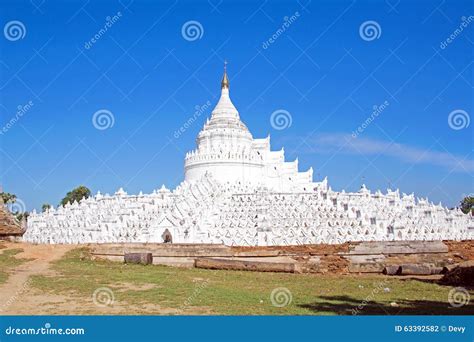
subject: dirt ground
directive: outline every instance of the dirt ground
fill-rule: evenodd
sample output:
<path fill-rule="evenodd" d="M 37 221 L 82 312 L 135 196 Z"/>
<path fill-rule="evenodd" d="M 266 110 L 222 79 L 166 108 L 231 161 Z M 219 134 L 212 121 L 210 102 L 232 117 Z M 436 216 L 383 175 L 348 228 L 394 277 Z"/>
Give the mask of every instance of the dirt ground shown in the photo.
<path fill-rule="evenodd" d="M 34 276 L 61 277 L 60 268 L 54 266 L 54 262 L 61 259 L 67 252 L 79 247 L 75 245 L 38 245 L 0 241 L 2 248 L 0 252 L 11 249 L 20 249 L 24 251 L 13 256 L 26 261 L 16 266 L 14 262 L 6 270 L 8 277 L 5 283 L 0 284 L 0 315 L 157 315 L 197 315 L 223 313 L 232 314 L 240 314 L 246 312 L 250 314 L 281 314 L 268 300 L 275 284 L 293 289 L 295 296 L 295 304 L 287 307 L 289 314 L 307 314 L 325 312 L 340 314 L 347 314 L 347 310 L 372 294 L 373 282 L 386 278 L 375 275 L 346 276 L 342 281 L 334 274 L 323 276 L 305 274 L 299 275 L 256 273 L 225 271 L 211 275 L 210 270 L 193 269 L 189 271 L 173 269 L 156 271 L 153 276 L 159 276 L 161 283 L 151 276 L 137 283 L 133 282 L 134 277 L 110 277 L 104 282 L 95 279 L 97 273 L 91 272 L 87 274 L 82 273 L 84 265 L 76 266 L 73 280 L 67 279 L 71 285 L 63 291 L 49 291 L 49 283 L 45 286 L 32 285 L 31 280 Z M 384 304 L 388 308 L 383 311 L 392 309 L 392 298 L 396 298 L 398 302 L 405 302 L 404 311 L 416 314 L 427 307 L 436 309 L 443 314 L 453 310 L 447 302 L 449 287 L 442 288 L 431 282 L 440 279 L 440 275 L 426 277 L 398 276 L 389 277 L 388 293 L 384 291 L 377 295 L 382 299 L 371 304 L 371 310 L 376 314 L 384 314 L 376 307 Z M 200 276 L 192 279 L 201 281 L 210 276 L 215 292 L 199 305 L 175 305 L 166 299 L 157 301 L 155 297 L 144 297 L 127 295 L 128 292 L 151 291 L 153 296 L 161 291 L 152 291 L 156 288 L 179 289 L 167 292 L 169 296 L 176 296 L 185 302 L 194 296 L 194 287 L 181 286 L 181 280 L 189 281 L 190 276 Z M 94 302 L 93 293 L 89 293 L 89 289 L 81 291 L 81 277 L 88 277 L 83 280 L 89 280 L 100 288 L 105 285 L 117 295 L 110 305 L 101 306 Z M 418 298 L 420 294 L 417 289 L 426 290 L 427 298 Z M 408 284 L 413 279 L 422 280 Z M 293 276 L 298 278 L 298 283 L 294 282 Z M 244 252 L 249 249 L 238 248 Z M 200 288 L 205 292 L 209 288 Z M 123 267 L 119 264 L 118 271 Z M 138 271 L 135 275 L 142 276 Z M 348 290 L 352 297 L 347 296 Z"/>
<path fill-rule="evenodd" d="M 104 314 L 108 315 L 123 314 L 130 312 L 146 314 L 179 314 L 178 310 L 174 309 L 163 308 L 157 305 L 144 305 L 136 306 L 132 304 L 115 301 L 113 306 L 97 306 L 91 298 L 85 299 L 71 294 L 67 296 L 46 293 L 31 287 L 29 277 L 35 275 L 56 275 L 50 264 L 59 259 L 68 251 L 78 247 L 71 245 L 37 245 L 22 243 L 2 242 L 3 250 L 20 248 L 24 251 L 16 255 L 17 258 L 30 260 L 10 270 L 6 283 L 0 285 L 0 315 L 31 315 Z M 116 284 L 116 288 L 124 290 L 129 288 L 128 284 Z"/>

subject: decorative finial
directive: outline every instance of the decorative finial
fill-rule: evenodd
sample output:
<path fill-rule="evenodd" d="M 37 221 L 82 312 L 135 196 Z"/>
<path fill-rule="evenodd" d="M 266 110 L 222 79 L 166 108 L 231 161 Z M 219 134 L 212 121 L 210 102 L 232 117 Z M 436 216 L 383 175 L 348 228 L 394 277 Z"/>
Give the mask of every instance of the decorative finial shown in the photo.
<path fill-rule="evenodd" d="M 221 84 L 221 89 L 229 89 L 229 85 L 230 85 L 227 75 L 227 60 L 225 60 L 224 63 L 224 73 Z"/>

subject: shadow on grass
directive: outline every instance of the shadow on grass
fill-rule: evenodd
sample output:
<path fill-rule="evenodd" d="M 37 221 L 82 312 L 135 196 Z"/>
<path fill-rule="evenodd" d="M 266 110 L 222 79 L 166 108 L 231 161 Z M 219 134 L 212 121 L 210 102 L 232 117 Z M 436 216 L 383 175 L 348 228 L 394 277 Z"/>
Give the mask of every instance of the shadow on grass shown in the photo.
<path fill-rule="evenodd" d="M 320 296 L 318 301 L 311 303 L 298 306 L 312 311 L 316 313 L 332 313 L 340 315 L 474 315 L 474 304 L 471 302 L 463 306 L 457 308 L 451 306 L 447 300 L 445 302 L 422 300 L 404 300 L 395 302 L 397 306 L 393 306 L 389 303 L 368 301 L 366 302 L 347 296 Z"/>

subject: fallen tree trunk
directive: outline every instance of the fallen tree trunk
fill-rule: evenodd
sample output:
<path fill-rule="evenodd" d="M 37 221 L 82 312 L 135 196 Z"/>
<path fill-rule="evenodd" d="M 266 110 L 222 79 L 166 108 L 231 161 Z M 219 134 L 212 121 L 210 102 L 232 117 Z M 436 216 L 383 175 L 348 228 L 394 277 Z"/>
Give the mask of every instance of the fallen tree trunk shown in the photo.
<path fill-rule="evenodd" d="M 207 258 L 195 258 L 195 268 L 215 269 L 236 270 L 256 271 L 263 272 L 280 272 L 295 273 L 295 263 L 269 262 L 252 261 L 238 260 L 227 259 Z"/>
<path fill-rule="evenodd" d="M 430 265 L 418 264 L 405 264 L 400 266 L 400 275 L 429 275 L 433 274 L 432 271 L 432 266 Z"/>
<path fill-rule="evenodd" d="M 435 275 L 436 274 L 443 274 L 445 268 L 443 267 L 431 267 L 431 274 Z"/>
<path fill-rule="evenodd" d="M 153 262 L 153 258 L 152 253 L 127 253 L 125 254 L 124 255 L 124 261 L 125 263 L 138 264 L 143 264 L 145 265 L 154 263 Z"/>
<path fill-rule="evenodd" d="M 399 275 L 401 272 L 401 267 L 398 265 L 389 265 L 384 268 L 382 273 L 386 275 Z"/>

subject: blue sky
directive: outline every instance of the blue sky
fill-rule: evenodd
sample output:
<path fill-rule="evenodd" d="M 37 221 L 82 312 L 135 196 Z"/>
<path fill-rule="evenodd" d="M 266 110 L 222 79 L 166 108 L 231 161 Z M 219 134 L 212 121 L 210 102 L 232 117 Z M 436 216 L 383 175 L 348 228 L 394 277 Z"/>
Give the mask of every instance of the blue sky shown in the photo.
<path fill-rule="evenodd" d="M 271 135 L 273 149 L 285 148 L 288 161 L 299 157 L 301 171 L 313 167 L 316 181 L 327 175 L 333 189 L 357 190 L 363 182 L 372 190 L 392 187 L 454 207 L 464 195 L 474 192 L 473 76 L 474 17 L 472 1 L 262 1 L 179 1 L 175 2 L 129 1 L 2 1 L 0 10 L 3 34 L 0 38 L 0 180 L 4 190 L 17 194 L 29 211 L 45 202 L 57 204 L 72 187 L 83 184 L 95 191 L 114 193 L 121 185 L 130 193 L 150 192 L 164 184 L 173 189 L 182 180 L 184 154 L 195 147 L 195 138 L 219 96 L 223 62 L 227 58 L 232 100 L 255 138 Z M 113 117 L 113 125 L 103 130 L 95 128 L 92 118 L 100 110 Z M 272 127 L 271 116 L 276 111 L 291 116 L 291 125 L 283 129 Z M 179 137 L 174 133 L 208 101 L 212 104 Z"/>

